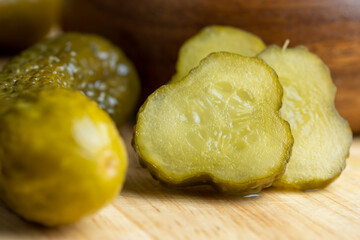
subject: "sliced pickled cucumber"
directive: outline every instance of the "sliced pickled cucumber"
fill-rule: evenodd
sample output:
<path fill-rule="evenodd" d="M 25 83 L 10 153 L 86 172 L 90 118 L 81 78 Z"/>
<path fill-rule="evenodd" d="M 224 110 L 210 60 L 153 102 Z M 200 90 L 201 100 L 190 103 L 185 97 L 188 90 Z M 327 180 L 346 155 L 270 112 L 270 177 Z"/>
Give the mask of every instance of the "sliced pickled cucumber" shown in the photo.
<path fill-rule="evenodd" d="M 134 135 L 134 146 L 143 162 L 150 170 L 152 174 L 162 182 L 172 185 L 189 185 L 207 183 L 211 183 L 222 191 L 245 194 L 259 191 L 264 187 L 269 186 L 283 171 L 289 157 L 293 140 L 288 123 L 280 118 L 278 112 L 281 106 L 282 90 L 275 72 L 261 60 L 223 52 L 225 53 L 214 53 L 201 61 L 200 65 L 182 80 L 176 83 L 162 86 L 151 95 L 140 109 Z"/>
<path fill-rule="evenodd" d="M 218 52 L 222 51 L 236 53 L 245 56 L 255 56 L 266 47 L 262 40 L 257 36 L 245 31 L 233 27 L 225 26 L 215 26 L 207 26 L 196 35 L 185 42 L 180 50 L 176 66 L 177 73 L 171 79 L 172 83 L 180 80 L 188 74 L 190 70 L 198 65 L 201 59 L 205 58 L 208 55 L 213 52 Z"/>
<path fill-rule="evenodd" d="M 291 157 L 285 173 L 274 185 L 280 187 L 300 189 L 310 189 L 324 187 L 338 176 L 345 167 L 345 160 L 349 153 L 349 149 L 352 141 L 352 134 L 347 122 L 340 117 L 335 108 L 334 103 L 335 93 L 336 89 L 332 82 L 329 70 L 319 57 L 311 53 L 304 47 L 300 47 L 284 50 L 276 46 L 270 46 L 258 56 L 268 63 L 277 73 L 280 81 L 284 89 L 283 106 L 280 112 L 282 117 L 290 123 L 291 128 L 294 139 L 294 145 Z"/>
<path fill-rule="evenodd" d="M 91 101 L 78 91 L 59 88 L 25 93 L 2 104 L 0 119 L 0 164 L 1 168 L 0 181 L 0 197 L 15 212 L 26 219 L 49 226 L 55 226 L 73 223 L 88 214 L 95 212 L 108 203 L 117 195 L 124 181 L 127 164 L 127 156 L 125 147 L 113 122 L 106 112 L 100 109 L 95 102 Z"/>
<path fill-rule="evenodd" d="M 56 38 L 45 41 L 34 46 L 24 51 L 18 56 L 12 59 L 4 68 L 0 77 L 0 97 L 11 97 L 15 94 L 36 89 L 43 89 L 57 87 L 73 89 L 81 91 L 89 98 L 97 102 L 101 108 L 107 111 L 112 117 L 117 125 L 120 126 L 128 119 L 135 109 L 140 90 L 140 86 L 137 74 L 133 65 L 126 57 L 121 50 L 105 39 L 94 35 L 74 33 L 68 33 Z"/>

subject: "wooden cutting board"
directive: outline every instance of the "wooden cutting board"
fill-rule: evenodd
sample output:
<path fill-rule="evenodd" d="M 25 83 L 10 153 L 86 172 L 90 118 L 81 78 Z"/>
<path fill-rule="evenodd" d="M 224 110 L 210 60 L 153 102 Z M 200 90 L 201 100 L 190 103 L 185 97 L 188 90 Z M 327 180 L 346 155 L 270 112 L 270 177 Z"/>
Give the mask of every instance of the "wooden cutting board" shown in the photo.
<path fill-rule="evenodd" d="M 322 190 L 306 192 L 286 192 L 275 189 L 268 189 L 255 196 L 247 198 L 239 197 L 225 197 L 209 189 L 199 188 L 186 191 L 170 189 L 161 186 L 157 181 L 153 180 L 149 173 L 138 165 L 136 155 L 131 147 L 132 127 L 127 125 L 121 132 L 126 141 L 130 157 L 130 163 L 127 180 L 123 190 L 113 203 L 98 213 L 70 226 L 53 229 L 49 229 L 30 224 L 22 220 L 0 204 L 0 239 L 92 239 L 96 240 L 119 239 L 277 239 L 360 239 L 360 137 L 356 137 L 352 146 L 346 169 L 334 183 Z"/>

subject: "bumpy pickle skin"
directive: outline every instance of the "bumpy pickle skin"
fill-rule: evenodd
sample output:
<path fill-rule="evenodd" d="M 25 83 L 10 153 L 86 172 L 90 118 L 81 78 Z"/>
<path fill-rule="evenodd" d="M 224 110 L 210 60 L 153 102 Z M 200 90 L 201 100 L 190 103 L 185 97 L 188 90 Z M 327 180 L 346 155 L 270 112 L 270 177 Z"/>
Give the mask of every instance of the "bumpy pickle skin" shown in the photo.
<path fill-rule="evenodd" d="M 80 219 L 85 215 L 95 212 L 108 203 L 117 195 L 123 183 L 127 166 L 127 156 L 125 147 L 111 118 L 92 101 L 79 92 L 67 89 L 58 88 L 39 91 L 32 91 L 20 94 L 17 98 L 7 101 L 0 115 L 0 191 L 1 199 L 16 213 L 28 220 L 48 226 L 56 226 L 70 224 Z"/>
<path fill-rule="evenodd" d="M 1 0 L 0 3 L 0 51 L 17 51 L 25 49 L 43 38 L 49 31 L 51 27 L 57 23 L 61 7 L 61 0 Z"/>
<path fill-rule="evenodd" d="M 112 116 L 118 127 L 124 122 L 135 106 L 139 90 L 139 82 L 134 68 L 121 51 L 105 39 L 92 35 L 71 33 L 38 44 L 26 50 L 19 56 L 11 59 L 0 74 L 0 191 L 1 199 L 15 212 L 25 219 L 48 226 L 56 226 L 70 224 L 98 210 L 113 199 L 119 191 L 124 181 L 127 164 L 127 154 L 122 140 L 114 123 L 108 114 Z"/>
<path fill-rule="evenodd" d="M 214 53 L 201 61 L 200 65 L 187 75 L 183 80 L 173 84 L 164 85 L 150 95 L 139 111 L 135 128 L 133 144 L 143 164 L 148 168 L 154 177 L 167 185 L 178 186 L 185 186 L 203 184 L 211 184 L 221 191 L 231 194 L 237 194 L 244 195 L 259 192 L 262 188 L 270 186 L 283 172 L 290 155 L 293 140 L 288 122 L 280 118 L 278 111 L 281 107 L 282 89 L 275 72 L 261 60 L 224 52 Z"/>
<path fill-rule="evenodd" d="M 176 74 L 171 78 L 170 84 L 179 81 L 188 74 L 190 70 L 198 65 L 201 60 L 213 52 L 218 52 L 222 51 L 229 52 L 251 57 L 255 56 L 259 53 L 266 47 L 262 40 L 258 36 L 234 27 L 226 26 L 213 25 L 204 28 L 197 34 L 186 41 L 181 47 L 176 65 Z"/>
<path fill-rule="evenodd" d="M 133 112 L 136 106 L 140 90 L 140 85 L 136 71 L 133 65 L 126 57 L 121 50 L 103 38 L 93 35 L 74 33 L 68 33 L 59 37 L 42 42 L 24 51 L 18 56 L 12 59 L 4 68 L 0 77 L 0 97 L 6 98 L 10 98 L 19 93 L 36 89 L 43 89 L 57 87 L 79 90 L 92 100 L 96 101 L 102 109 L 106 110 L 114 120 L 119 128 L 129 117 Z"/>
<path fill-rule="evenodd" d="M 349 151 L 352 140 L 352 133 L 348 123 L 337 112 L 334 103 L 336 88 L 332 82 L 330 71 L 321 59 L 317 56 L 308 51 L 305 47 L 300 46 L 295 48 L 283 49 L 276 46 L 268 46 L 259 56 L 275 70 L 284 89 L 283 106 L 280 111 L 282 118 L 289 122 L 294 138 L 294 145 L 289 163 L 283 176 L 273 184 L 275 186 L 283 188 L 304 190 L 322 188 L 329 184 L 339 176 L 345 166 L 345 161 L 349 154 Z"/>

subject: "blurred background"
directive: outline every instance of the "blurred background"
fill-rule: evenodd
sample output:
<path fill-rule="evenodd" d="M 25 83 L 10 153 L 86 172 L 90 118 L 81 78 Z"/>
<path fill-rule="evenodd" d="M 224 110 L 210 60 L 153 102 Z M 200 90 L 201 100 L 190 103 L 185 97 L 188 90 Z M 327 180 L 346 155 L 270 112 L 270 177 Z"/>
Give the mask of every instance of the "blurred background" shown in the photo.
<path fill-rule="evenodd" d="M 139 72 L 142 83 L 142 101 L 153 91 L 161 85 L 166 83 L 175 72 L 175 67 L 178 51 L 183 42 L 205 26 L 215 24 L 235 26 L 258 35 L 267 44 L 273 44 L 282 45 L 286 39 L 290 39 L 290 47 L 304 45 L 311 51 L 319 55 L 330 68 L 334 82 L 338 89 L 336 97 L 336 105 L 339 112 L 350 124 L 354 132 L 360 132 L 360 55 L 360 0 L 354 0 L 244 0 L 227 0 L 219 1 L 197 0 L 134 0 L 128 1 L 106 0 L 0 0 L 0 48 L 3 65 L 7 57 L 17 53 L 23 49 L 48 36 L 59 34 L 63 31 L 75 31 L 95 33 L 105 36 L 118 45 L 134 63 Z"/>

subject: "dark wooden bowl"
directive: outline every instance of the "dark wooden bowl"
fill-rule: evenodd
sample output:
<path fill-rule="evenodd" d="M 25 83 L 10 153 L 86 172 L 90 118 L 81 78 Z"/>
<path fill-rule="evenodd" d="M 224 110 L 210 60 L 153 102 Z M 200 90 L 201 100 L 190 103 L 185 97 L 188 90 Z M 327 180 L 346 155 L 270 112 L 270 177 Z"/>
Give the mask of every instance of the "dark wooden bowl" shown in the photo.
<path fill-rule="evenodd" d="M 354 0 L 226 0 L 220 1 L 198 0 L 133 0 L 129 1 L 107 0 L 66 0 L 63 18 L 63 26 L 65 30 L 72 30 L 99 33 L 111 39 L 120 46 L 133 61 L 139 71 L 143 84 L 143 96 L 145 97 L 155 89 L 168 81 L 175 70 L 174 66 L 179 48 L 185 40 L 193 35 L 201 28 L 207 25 L 214 24 L 232 25 L 246 30 L 258 35 L 268 44 L 275 44 L 282 45 L 285 39 L 291 39 L 290 47 L 298 45 L 304 45 L 322 58 L 331 70 L 334 81 L 338 89 L 336 99 L 336 105 L 341 115 L 349 121 L 354 132 L 360 132 L 360 81 L 358 77 L 360 73 L 360 0 Z"/>

